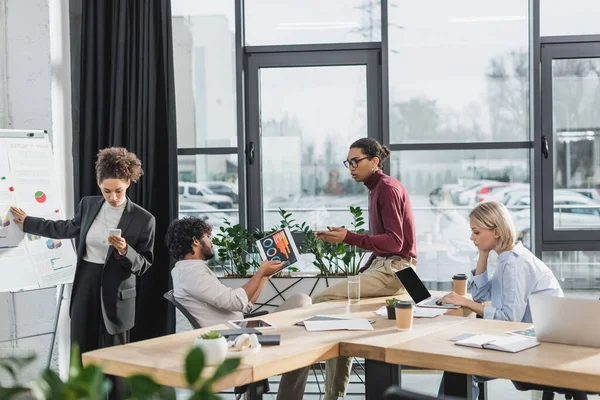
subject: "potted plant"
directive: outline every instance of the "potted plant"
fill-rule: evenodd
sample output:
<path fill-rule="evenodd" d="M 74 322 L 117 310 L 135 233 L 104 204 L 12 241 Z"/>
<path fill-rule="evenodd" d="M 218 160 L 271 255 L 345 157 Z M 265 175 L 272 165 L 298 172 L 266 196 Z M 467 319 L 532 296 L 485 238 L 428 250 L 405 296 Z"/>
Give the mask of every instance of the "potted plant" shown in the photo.
<path fill-rule="evenodd" d="M 4 370 L 12 378 L 13 384 L 10 388 L 0 384 L 0 399 L 28 399 L 45 400 L 84 399 L 93 400 L 106 398 L 111 386 L 111 382 L 104 374 L 101 367 L 96 365 L 89 365 L 82 367 L 78 345 L 73 345 L 71 352 L 71 361 L 67 381 L 63 382 L 57 373 L 50 369 L 43 370 L 39 378 L 32 381 L 28 387 L 18 384 L 18 374 L 35 359 L 35 357 L 19 358 L 15 357 L 0 359 L 0 371 Z M 192 348 L 185 358 L 185 374 L 188 385 L 192 392 L 189 399 L 198 400 L 212 400 L 221 399 L 213 392 L 212 385 L 218 380 L 234 371 L 242 361 L 238 358 L 228 359 L 214 368 L 214 373 L 209 377 L 203 377 L 203 371 L 206 365 L 204 352 L 199 348 Z M 153 399 L 176 400 L 176 394 L 173 388 L 163 386 L 155 382 L 151 377 L 141 374 L 135 374 L 124 379 L 127 390 L 126 399 Z"/>
<path fill-rule="evenodd" d="M 386 306 L 388 319 L 393 320 L 397 319 L 396 318 L 395 313 L 395 308 L 396 304 L 399 300 L 395 298 L 389 298 L 391 299 L 386 299 Z"/>
<path fill-rule="evenodd" d="M 214 331 L 210 331 L 200 335 L 195 340 L 193 345 L 196 347 L 201 348 L 204 354 L 205 362 L 206 365 L 219 365 L 225 360 L 228 349 L 227 340 L 219 333 Z"/>

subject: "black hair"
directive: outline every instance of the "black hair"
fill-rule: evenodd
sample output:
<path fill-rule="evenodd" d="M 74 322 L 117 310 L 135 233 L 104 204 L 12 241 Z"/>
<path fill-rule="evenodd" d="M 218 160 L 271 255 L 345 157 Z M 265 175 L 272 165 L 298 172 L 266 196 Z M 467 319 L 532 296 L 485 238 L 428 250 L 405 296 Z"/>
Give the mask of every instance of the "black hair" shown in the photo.
<path fill-rule="evenodd" d="M 136 182 L 143 174 L 142 164 L 138 157 L 133 153 L 122 147 L 112 147 L 103 149 L 98 152 L 96 164 L 96 177 L 99 183 L 106 179 L 118 179 L 126 181 Z"/>
<path fill-rule="evenodd" d="M 371 159 L 375 157 L 379 157 L 379 161 L 378 165 L 380 169 L 383 165 L 384 161 L 388 158 L 391 152 L 388 147 L 381 145 L 377 140 L 370 138 L 362 138 L 355 141 L 349 148 L 360 148 L 363 153 Z"/>
<path fill-rule="evenodd" d="M 201 240 L 206 235 L 210 236 L 212 231 L 212 227 L 202 219 L 194 217 L 186 217 L 181 219 L 172 221 L 168 227 L 165 239 L 165 243 L 172 255 L 177 260 L 181 260 L 187 254 L 194 254 L 192 246 L 194 240 Z"/>

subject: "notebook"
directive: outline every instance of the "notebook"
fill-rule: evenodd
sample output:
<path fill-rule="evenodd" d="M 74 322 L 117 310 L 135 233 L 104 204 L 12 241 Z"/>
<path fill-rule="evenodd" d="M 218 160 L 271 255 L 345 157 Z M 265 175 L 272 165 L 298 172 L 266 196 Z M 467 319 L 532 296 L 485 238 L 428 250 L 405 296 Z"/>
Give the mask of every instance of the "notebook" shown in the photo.
<path fill-rule="evenodd" d="M 510 336 L 488 335 L 482 334 L 480 335 L 475 335 L 459 340 L 454 343 L 457 345 L 487 349 L 512 353 L 516 353 L 526 349 L 538 346 L 540 343 L 533 339 L 515 336 Z"/>

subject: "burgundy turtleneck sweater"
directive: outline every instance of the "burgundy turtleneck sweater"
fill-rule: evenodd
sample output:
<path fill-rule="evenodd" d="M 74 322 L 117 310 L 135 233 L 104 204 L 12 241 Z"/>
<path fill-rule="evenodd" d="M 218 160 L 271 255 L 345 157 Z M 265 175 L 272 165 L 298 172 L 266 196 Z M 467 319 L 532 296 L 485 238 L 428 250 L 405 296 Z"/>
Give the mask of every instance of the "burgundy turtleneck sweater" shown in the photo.
<path fill-rule="evenodd" d="M 348 232 L 343 242 L 374 252 L 371 257 L 361 271 L 365 270 L 371 263 L 375 257 L 382 257 L 399 256 L 405 259 L 412 257 L 416 259 L 416 237 L 414 217 L 408 192 L 398 180 L 385 174 L 380 170 L 376 170 L 364 183 L 369 190 L 368 209 L 369 215 L 370 235 Z"/>

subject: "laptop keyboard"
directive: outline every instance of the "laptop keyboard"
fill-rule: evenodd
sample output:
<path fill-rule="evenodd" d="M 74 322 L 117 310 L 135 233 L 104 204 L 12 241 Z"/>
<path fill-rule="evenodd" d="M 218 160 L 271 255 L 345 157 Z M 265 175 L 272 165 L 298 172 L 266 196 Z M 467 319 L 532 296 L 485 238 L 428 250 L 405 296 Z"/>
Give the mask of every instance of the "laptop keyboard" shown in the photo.
<path fill-rule="evenodd" d="M 441 298 L 439 297 L 432 297 L 432 298 L 420 304 L 425 305 L 436 305 L 436 302 Z"/>

